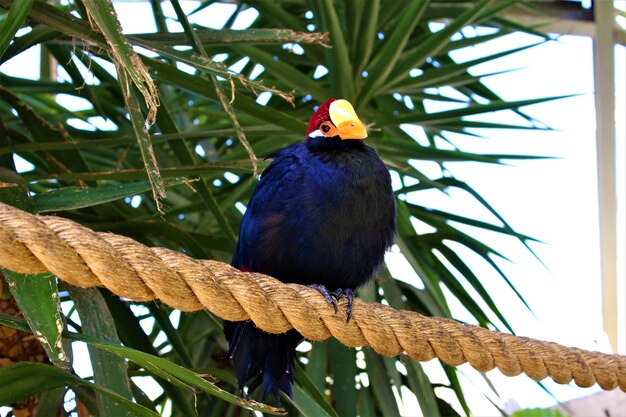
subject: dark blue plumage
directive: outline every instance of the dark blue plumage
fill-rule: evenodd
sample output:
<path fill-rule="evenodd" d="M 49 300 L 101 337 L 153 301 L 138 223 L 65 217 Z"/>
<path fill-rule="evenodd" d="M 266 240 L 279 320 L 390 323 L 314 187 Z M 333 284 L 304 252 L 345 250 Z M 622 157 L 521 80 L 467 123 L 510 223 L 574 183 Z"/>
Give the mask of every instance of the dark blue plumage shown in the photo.
<path fill-rule="evenodd" d="M 241 270 L 262 272 L 285 282 L 322 285 L 331 291 L 339 289 L 355 289 L 367 282 L 382 263 L 385 250 L 391 245 L 395 231 L 395 202 L 391 187 L 389 172 L 375 151 L 360 140 L 344 140 L 339 137 L 316 136 L 320 124 L 327 119 L 322 108 L 312 118 L 305 142 L 289 146 L 274 155 L 275 159 L 264 172 L 251 198 L 242 222 L 238 244 L 231 264 Z M 294 330 L 280 335 L 269 334 L 257 329 L 252 322 L 224 322 L 225 335 L 230 343 L 229 354 L 233 359 L 240 388 L 247 384 L 249 395 L 257 386 L 262 385 L 263 397 L 270 393 L 277 397 L 281 390 L 290 395 L 294 368 L 295 348 L 304 338 Z"/>

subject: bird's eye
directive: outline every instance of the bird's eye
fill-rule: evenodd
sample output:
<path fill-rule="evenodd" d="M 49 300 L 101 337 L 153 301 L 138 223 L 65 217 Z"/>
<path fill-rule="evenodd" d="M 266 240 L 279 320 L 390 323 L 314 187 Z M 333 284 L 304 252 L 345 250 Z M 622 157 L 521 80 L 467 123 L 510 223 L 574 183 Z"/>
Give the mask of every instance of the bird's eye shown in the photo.
<path fill-rule="evenodd" d="M 323 133 L 327 133 L 331 130 L 330 126 L 329 126 L 326 124 L 322 124 L 321 127 L 321 129 Z"/>

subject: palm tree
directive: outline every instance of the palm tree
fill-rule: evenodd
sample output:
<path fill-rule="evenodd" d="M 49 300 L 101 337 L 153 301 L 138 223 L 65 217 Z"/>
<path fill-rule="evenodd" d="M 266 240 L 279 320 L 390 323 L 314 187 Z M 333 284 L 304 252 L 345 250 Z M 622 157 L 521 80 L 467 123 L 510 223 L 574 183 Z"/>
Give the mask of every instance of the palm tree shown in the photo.
<path fill-rule="evenodd" d="M 494 300 L 454 248 L 458 244 L 481 256 L 516 291 L 494 261 L 499 252 L 455 225 L 467 225 L 511 236 L 526 244 L 532 239 L 516 231 L 468 184 L 446 171 L 447 163 L 468 161 L 493 164 L 526 156 L 477 154 L 460 150 L 449 138 L 450 133 L 472 136 L 471 128 L 536 128 L 520 108 L 550 99 L 545 97 L 513 102 L 500 98 L 468 70 L 472 67 L 517 52 L 519 48 L 459 64 L 449 54 L 520 30 L 543 36 L 504 17 L 503 11 L 525 6 L 522 0 L 482 0 L 474 2 L 435 0 L 304 1 L 243 0 L 227 3 L 233 8 L 220 30 L 207 29 L 196 17 L 215 6 L 213 1 L 200 2 L 194 10 L 184 10 L 178 1 L 149 1 L 151 13 L 141 19 L 154 19 L 156 33 L 123 35 L 111 4 L 100 0 L 77 0 L 56 6 L 40 0 L 0 0 L 5 13 L 0 38 L 0 63 L 21 55 L 34 46 L 41 47 L 42 74 L 38 81 L 0 74 L 0 167 L 0 181 L 21 184 L 0 194 L 0 200 L 37 213 L 51 212 L 97 230 L 123 234 L 148 245 L 167 247 L 201 258 L 229 262 L 243 210 L 266 156 L 289 144 L 302 140 L 306 121 L 316 105 L 332 96 L 347 98 L 370 127 L 372 144 L 397 178 L 398 227 L 397 248 L 423 282 L 423 288 L 398 280 L 384 268 L 372 283 L 358 292 L 360 297 L 428 315 L 452 317 L 444 288 L 464 305 L 481 327 L 513 331 Z M 38 394 L 40 415 L 53 415 L 70 390 L 79 415 L 145 415 L 170 409 L 173 416 L 250 415 L 249 408 L 273 413 L 277 409 L 237 399 L 233 372 L 219 363 L 226 347 L 219 318 L 206 311 L 182 314 L 163 303 L 122 300 L 105 290 L 86 290 L 59 283 L 67 343 L 88 342 L 95 383 L 73 374 L 67 346 L 44 345 L 55 367 L 27 362 L 0 370 L 1 404 L 12 404 L 31 394 Z M 306 344 L 300 349 L 294 396 L 282 402 L 290 415 L 316 416 L 399 415 L 400 392 L 415 395 L 425 416 L 470 414 L 455 369 L 442 365 L 462 411 L 438 397 L 419 363 L 380 356 L 368 349 L 350 349 L 333 340 L 320 343 Z M 55 336 L 56 279 L 48 274 L 34 280 L 4 270 L 5 280 L 16 284 L 11 290 L 29 323 Z M 430 190 L 444 191 L 462 189 L 497 217 L 497 225 L 415 204 L 410 196 Z M 531 127 L 472 121 L 466 117 L 509 109 L 527 119 Z M 436 161 L 442 174 L 433 176 L 421 171 L 415 161 Z M 58 98 L 68 96 L 81 99 L 81 110 L 68 110 Z M 423 100 L 454 105 L 451 110 L 428 112 Z M 1 314 L 0 324 L 28 330 L 23 321 Z M 232 30 L 235 22 L 256 12 L 257 16 L 246 30 Z M 16 176 L 15 155 L 31 163 L 33 168 Z M 469 34 L 461 29 L 476 25 L 492 29 L 486 34 Z M 412 222 L 425 222 L 433 230 L 419 235 Z M 156 388 L 148 389 L 134 376 L 151 378 Z M 33 307 L 32 298 L 51 307 L 44 312 Z M 478 301 L 467 291 L 459 276 L 478 294 Z M 171 23 L 179 24 L 183 32 L 170 31 Z M 453 96 L 440 87 L 453 88 Z"/>

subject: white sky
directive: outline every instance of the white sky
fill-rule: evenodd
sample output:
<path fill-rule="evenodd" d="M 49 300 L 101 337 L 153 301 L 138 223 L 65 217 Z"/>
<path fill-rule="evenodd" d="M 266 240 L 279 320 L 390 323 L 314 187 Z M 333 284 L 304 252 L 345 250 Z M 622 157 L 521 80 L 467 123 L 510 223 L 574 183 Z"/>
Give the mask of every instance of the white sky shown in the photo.
<path fill-rule="evenodd" d="M 498 263 L 530 305 L 536 317 L 528 312 L 499 276 L 476 256 L 460 248 L 463 257 L 488 290 L 518 334 L 594 350 L 609 351 L 608 341 L 602 329 L 597 209 L 592 43 L 587 37 L 564 36 L 557 42 L 551 42 L 491 63 L 471 68 L 474 75 L 517 68 L 521 70 L 482 79 L 486 85 L 508 100 L 512 100 L 579 93 L 580 96 L 524 108 L 525 112 L 556 130 L 551 132 L 505 131 L 476 132 L 486 135 L 486 139 L 450 136 L 462 150 L 481 153 L 513 153 L 555 156 L 555 160 L 513 162 L 511 166 L 492 166 L 474 163 L 460 163 L 448 165 L 451 172 L 474 187 L 517 231 L 545 242 L 531 245 L 546 266 L 546 270 L 517 240 L 467 228 L 473 235 L 488 243 L 512 260 Z M 488 374 L 503 399 L 513 398 L 523 407 L 550 406 L 555 401 L 526 376 L 508 378 L 493 370 Z M 461 192 L 452 190 L 449 197 L 437 192 L 419 192 L 410 198 L 417 203 L 487 221 L 495 221 L 487 212 Z M 460 368 L 467 377 L 464 381 L 468 401 L 475 415 L 496 415 L 495 409 L 477 388 L 488 394 L 491 390 L 476 371 L 465 365 Z M 136 19 L 138 15 L 148 16 L 148 3 L 115 3 L 120 19 L 127 33 L 156 31 L 152 19 Z M 455 52 L 453 58 L 460 61 L 510 48 L 537 42 L 538 38 L 519 33 L 477 47 Z M 1 66 L 0 71 L 12 75 L 31 78 L 38 78 L 38 46 Z M 583 390 L 571 385 L 562 386 L 545 379 L 545 384 L 558 399 L 563 400 L 590 394 L 599 390 L 597 386 Z M 215 5 L 191 19 L 217 29 L 224 12 L 233 9 L 234 5 Z M 624 130 L 624 77 L 617 76 L 618 138 L 626 137 Z M 398 255 L 388 257 L 394 274 L 411 279 L 411 275 Z M 500 112 L 478 118 L 482 120 L 517 123 L 520 119 L 510 113 Z M 473 322 L 464 307 L 450 296 L 453 315 L 460 320 Z M 435 382 L 446 380 L 435 361 L 423 364 Z M 617 74 L 624 74 L 624 47 L 617 47 Z M 236 28 L 245 28 L 257 14 L 251 10 L 236 23 Z M 415 411 L 413 402 L 406 397 L 405 412 L 409 415 Z M 190 10 L 196 6 L 190 2 L 182 2 L 183 8 Z M 430 111 L 443 110 L 432 103 L 426 103 Z M 623 181 L 619 203 L 623 214 Z M 427 163 L 420 163 L 426 172 L 433 169 Z M 180 30 L 174 22 L 170 30 Z M 438 391 L 444 398 L 447 392 Z"/>

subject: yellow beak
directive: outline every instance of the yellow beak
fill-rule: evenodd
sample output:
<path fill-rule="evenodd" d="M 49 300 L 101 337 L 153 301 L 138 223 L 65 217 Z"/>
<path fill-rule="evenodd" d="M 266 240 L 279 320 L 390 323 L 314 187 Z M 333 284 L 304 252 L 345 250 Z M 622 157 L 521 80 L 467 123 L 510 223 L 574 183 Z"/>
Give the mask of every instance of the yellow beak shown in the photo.
<path fill-rule="evenodd" d="M 330 103 L 329 112 L 331 120 L 337 129 L 339 137 L 343 140 L 350 139 L 365 139 L 368 135 L 365 127 L 356 114 L 352 105 L 346 100 L 341 99 Z"/>

